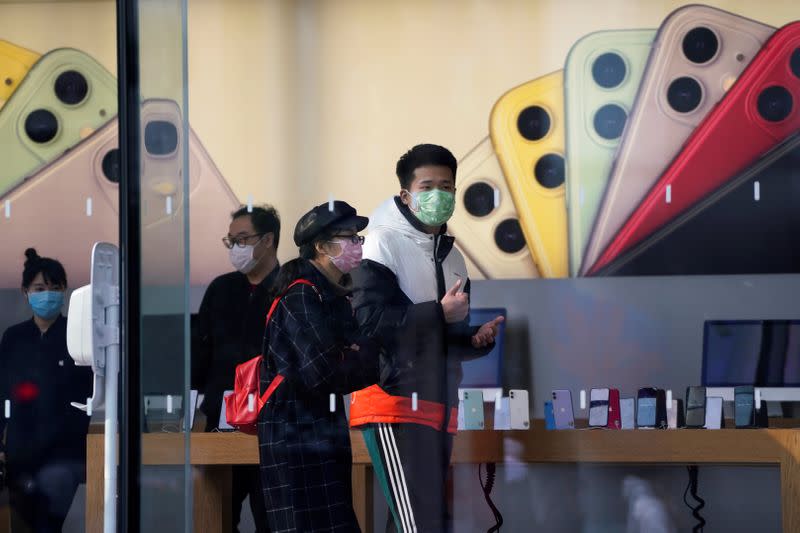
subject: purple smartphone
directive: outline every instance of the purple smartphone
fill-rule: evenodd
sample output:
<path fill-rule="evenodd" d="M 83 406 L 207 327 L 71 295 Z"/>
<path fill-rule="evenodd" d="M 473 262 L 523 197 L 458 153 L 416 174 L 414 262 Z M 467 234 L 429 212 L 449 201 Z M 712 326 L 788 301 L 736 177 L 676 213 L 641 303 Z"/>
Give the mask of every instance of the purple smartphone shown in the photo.
<path fill-rule="evenodd" d="M 574 429 L 574 418 L 571 394 L 570 390 L 554 390 L 552 393 L 552 403 L 556 429 Z"/>

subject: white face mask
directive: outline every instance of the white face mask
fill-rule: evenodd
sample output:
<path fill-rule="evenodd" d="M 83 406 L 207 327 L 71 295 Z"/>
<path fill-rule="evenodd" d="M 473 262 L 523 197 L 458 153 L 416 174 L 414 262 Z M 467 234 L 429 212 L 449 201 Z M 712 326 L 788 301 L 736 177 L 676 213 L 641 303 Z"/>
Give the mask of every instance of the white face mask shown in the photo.
<path fill-rule="evenodd" d="M 256 265 L 259 261 L 254 256 L 254 251 L 255 245 L 247 245 L 242 247 L 235 245 L 229 250 L 229 258 L 232 265 L 236 270 L 244 274 L 248 274 Z"/>

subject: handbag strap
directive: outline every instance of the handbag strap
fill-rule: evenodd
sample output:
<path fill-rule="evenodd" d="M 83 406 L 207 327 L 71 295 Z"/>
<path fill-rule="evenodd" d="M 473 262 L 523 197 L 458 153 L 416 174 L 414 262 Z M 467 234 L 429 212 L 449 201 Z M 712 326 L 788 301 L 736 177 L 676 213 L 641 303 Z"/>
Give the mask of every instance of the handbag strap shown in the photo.
<path fill-rule="evenodd" d="M 273 301 L 267 315 L 265 325 L 268 324 L 277 307 L 278 304 L 282 297 L 286 295 L 291 288 L 295 286 L 300 284 L 309 286 L 313 288 L 317 293 L 321 301 L 321 296 L 318 291 L 315 285 L 311 281 L 304 279 L 300 278 L 293 281 L 282 294 L 278 295 Z"/>
<path fill-rule="evenodd" d="M 279 385 L 283 382 L 284 378 L 281 374 L 276 374 L 276 375 L 270 383 L 270 384 L 263 394 L 260 399 L 260 405 L 263 406 L 268 400 L 275 391 Z"/>

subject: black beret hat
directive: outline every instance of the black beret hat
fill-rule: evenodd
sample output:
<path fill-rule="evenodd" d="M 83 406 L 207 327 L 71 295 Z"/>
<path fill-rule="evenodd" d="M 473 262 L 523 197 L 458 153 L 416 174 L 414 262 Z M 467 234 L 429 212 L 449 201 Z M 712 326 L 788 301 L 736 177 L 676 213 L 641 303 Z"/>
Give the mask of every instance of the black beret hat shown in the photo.
<path fill-rule="evenodd" d="M 352 230 L 361 231 L 368 226 L 369 218 L 357 215 L 356 210 L 344 201 L 333 201 L 331 210 L 331 203 L 327 202 L 315 207 L 299 219 L 294 231 L 294 242 L 299 247 L 312 242 L 320 234 L 326 230 Z"/>

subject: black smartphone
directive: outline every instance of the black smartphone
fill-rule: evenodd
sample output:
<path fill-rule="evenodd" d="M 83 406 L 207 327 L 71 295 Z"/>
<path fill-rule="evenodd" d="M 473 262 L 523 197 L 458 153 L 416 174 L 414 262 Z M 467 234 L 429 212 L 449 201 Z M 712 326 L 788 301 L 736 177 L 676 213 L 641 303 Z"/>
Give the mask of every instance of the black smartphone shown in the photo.
<path fill-rule="evenodd" d="M 677 428 L 682 428 L 686 427 L 685 414 L 685 405 L 683 399 L 676 399 L 677 405 L 676 412 L 677 410 L 677 420 L 676 422 Z"/>
<path fill-rule="evenodd" d="M 736 428 L 751 428 L 755 426 L 754 386 L 738 386 L 734 388 L 734 406 L 735 412 L 734 419 Z"/>
<path fill-rule="evenodd" d="M 706 388 L 701 386 L 693 386 L 687 387 L 686 394 L 686 428 L 703 428 L 705 425 L 706 411 Z"/>
<path fill-rule="evenodd" d="M 656 389 L 656 427 L 660 429 L 668 429 L 668 418 L 666 398 L 666 391 L 662 389 Z"/>

